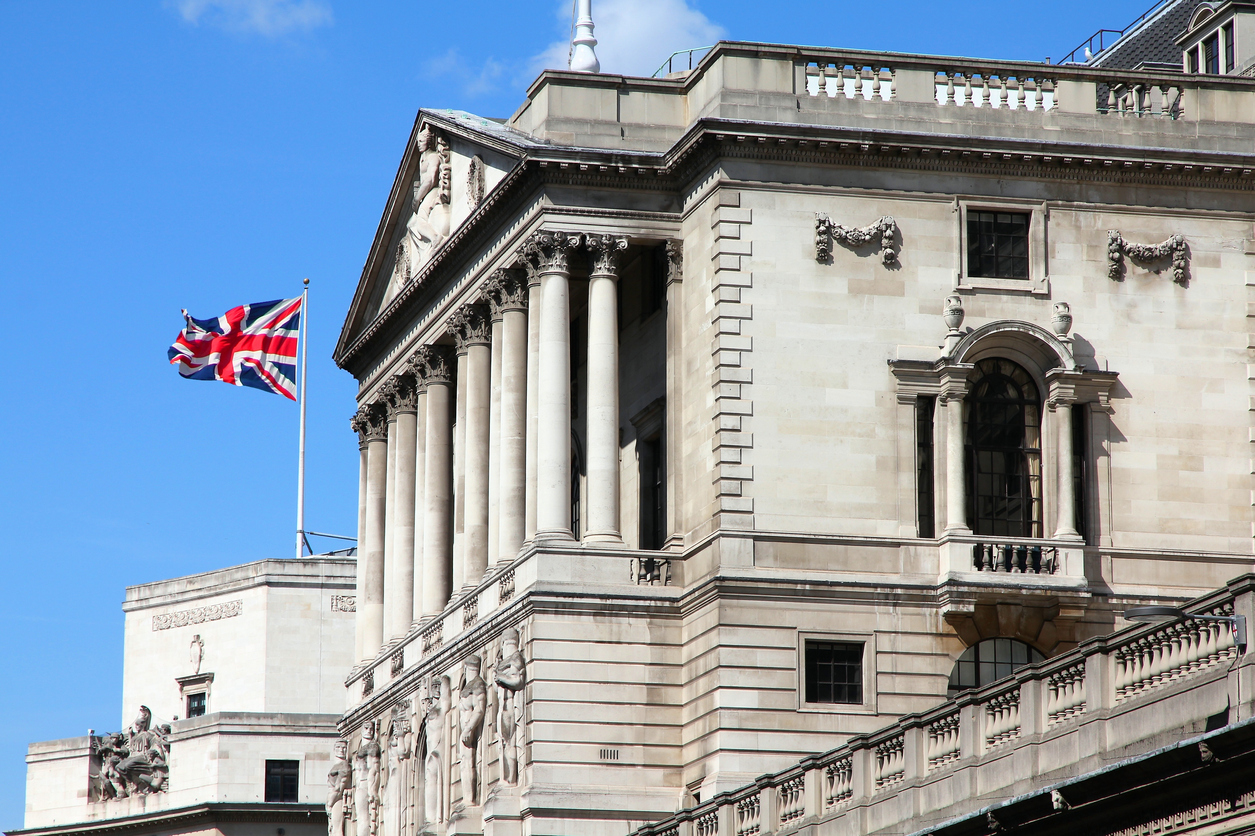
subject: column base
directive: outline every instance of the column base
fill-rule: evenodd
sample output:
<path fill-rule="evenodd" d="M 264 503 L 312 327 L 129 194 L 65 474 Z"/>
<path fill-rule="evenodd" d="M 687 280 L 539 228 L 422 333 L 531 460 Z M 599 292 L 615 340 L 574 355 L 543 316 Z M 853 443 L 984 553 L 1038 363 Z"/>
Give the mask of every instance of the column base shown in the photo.
<path fill-rule="evenodd" d="M 538 544 L 548 541 L 558 541 L 570 543 L 577 542 L 572 532 L 568 529 L 560 529 L 556 530 L 538 531 L 534 538 L 533 542 Z"/>
<path fill-rule="evenodd" d="M 973 531 L 965 525 L 959 526 L 947 526 L 944 530 L 944 534 L 949 535 L 973 535 Z"/>
<path fill-rule="evenodd" d="M 608 532 L 590 532 L 584 535 L 583 542 L 591 544 L 624 545 L 624 541 L 621 535 L 617 532 L 610 531 Z"/>

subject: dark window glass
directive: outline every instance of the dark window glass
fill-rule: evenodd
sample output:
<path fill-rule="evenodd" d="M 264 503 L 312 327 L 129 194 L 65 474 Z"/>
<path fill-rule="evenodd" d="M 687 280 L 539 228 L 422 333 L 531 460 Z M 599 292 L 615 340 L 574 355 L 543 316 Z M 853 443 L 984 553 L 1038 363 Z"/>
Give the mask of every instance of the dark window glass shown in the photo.
<path fill-rule="evenodd" d="M 1222 27 L 1224 43 L 1224 71 L 1228 73 L 1233 71 L 1235 67 L 1234 34 L 1234 25 L 1231 20 Z"/>
<path fill-rule="evenodd" d="M 1001 358 L 988 358 L 977 363 L 967 401 L 966 468 L 968 526 L 978 535 L 1025 537 L 1042 537 L 1040 421 L 1040 402 L 1036 386 L 1026 371 L 1016 363 Z"/>
<path fill-rule="evenodd" d="M 918 536 L 924 538 L 931 538 L 935 536 L 934 510 L 934 483 L 933 442 L 935 398 L 930 396 L 918 396 L 916 407 L 917 475 L 917 502 Z"/>
<path fill-rule="evenodd" d="M 651 248 L 646 253 L 642 263 L 643 268 L 642 281 L 642 305 L 641 318 L 643 319 L 662 309 L 665 299 L 667 264 L 665 244 Z"/>
<path fill-rule="evenodd" d="M 575 539 L 579 540 L 581 536 L 581 498 L 579 458 L 573 457 L 571 469 L 571 530 Z"/>
<path fill-rule="evenodd" d="M 863 679 L 862 672 L 863 643 L 840 643 L 816 641 L 806 641 L 805 646 L 805 699 L 806 703 L 835 704 L 863 704 Z"/>
<path fill-rule="evenodd" d="M 1191 48 L 1187 54 L 1188 73 L 1197 73 L 1199 70 L 1199 65 L 1197 48 Z"/>
<path fill-rule="evenodd" d="M 1044 656 L 1026 643 L 1013 639 L 995 638 L 982 641 L 963 652 L 956 662 L 950 676 L 947 695 L 951 697 L 964 690 L 987 685 L 1012 673 L 1025 665 L 1042 661 Z"/>
<path fill-rule="evenodd" d="M 665 539 L 664 476 L 662 441 L 661 434 L 653 438 L 643 440 L 639 443 L 640 493 L 640 548 L 655 550 L 662 548 Z"/>
<path fill-rule="evenodd" d="M 1204 72 L 1210 74 L 1219 74 L 1219 53 L 1218 34 L 1214 34 L 1203 41 Z"/>
<path fill-rule="evenodd" d="M 296 803 L 298 799 L 299 762 L 294 760 L 266 760 L 265 797 L 265 802 L 290 803 Z"/>
<path fill-rule="evenodd" d="M 1087 524 L 1087 470 L 1089 458 L 1088 451 L 1088 424 L 1089 408 L 1083 405 L 1072 406 L 1074 497 L 1074 527 L 1088 543 L 1089 538 Z"/>
<path fill-rule="evenodd" d="M 1030 215 L 1026 213 L 998 212 L 969 210 L 967 214 L 968 255 L 967 274 L 971 277 L 1029 279 L 1029 256 L 1028 236 Z"/>
<path fill-rule="evenodd" d="M 202 716 L 206 713 L 207 703 L 207 697 L 206 693 L 195 693 L 187 695 L 186 706 L 187 718 Z"/>

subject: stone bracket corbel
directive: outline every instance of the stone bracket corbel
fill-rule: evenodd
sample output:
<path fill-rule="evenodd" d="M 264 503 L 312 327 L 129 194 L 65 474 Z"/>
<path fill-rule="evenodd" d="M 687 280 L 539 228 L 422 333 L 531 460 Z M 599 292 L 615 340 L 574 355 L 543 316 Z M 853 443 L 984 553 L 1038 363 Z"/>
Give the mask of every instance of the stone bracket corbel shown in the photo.
<path fill-rule="evenodd" d="M 816 257 L 818 262 L 825 263 L 831 258 L 833 241 L 849 247 L 857 247 L 865 245 L 878 237 L 880 242 L 880 254 L 883 264 L 887 267 L 897 263 L 897 255 L 894 249 L 896 238 L 897 227 L 895 219 L 890 216 L 884 216 L 867 226 L 860 228 L 848 228 L 834 222 L 824 213 L 818 213 L 816 220 Z"/>
<path fill-rule="evenodd" d="M 1175 234 L 1165 241 L 1156 245 L 1146 245 L 1133 243 L 1126 241 L 1119 230 L 1108 230 L 1108 274 L 1110 279 L 1117 281 L 1122 280 L 1124 273 L 1124 258 L 1126 257 L 1143 264 L 1157 262 L 1170 256 L 1172 260 L 1173 281 L 1184 286 L 1187 285 L 1188 251 L 1184 236 Z"/>

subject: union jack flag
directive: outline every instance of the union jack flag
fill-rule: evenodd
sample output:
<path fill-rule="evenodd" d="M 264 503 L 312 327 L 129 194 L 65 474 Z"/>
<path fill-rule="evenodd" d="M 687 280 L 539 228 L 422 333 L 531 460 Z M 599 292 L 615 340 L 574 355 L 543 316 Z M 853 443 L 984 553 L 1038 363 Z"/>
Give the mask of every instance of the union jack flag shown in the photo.
<path fill-rule="evenodd" d="M 216 319 L 198 320 L 182 311 L 187 324 L 167 353 L 171 364 L 176 364 L 182 377 L 200 380 L 219 380 L 235 385 L 257 388 L 296 400 L 295 385 L 299 325 L 302 299 L 298 298 L 243 305 L 232 309 Z"/>

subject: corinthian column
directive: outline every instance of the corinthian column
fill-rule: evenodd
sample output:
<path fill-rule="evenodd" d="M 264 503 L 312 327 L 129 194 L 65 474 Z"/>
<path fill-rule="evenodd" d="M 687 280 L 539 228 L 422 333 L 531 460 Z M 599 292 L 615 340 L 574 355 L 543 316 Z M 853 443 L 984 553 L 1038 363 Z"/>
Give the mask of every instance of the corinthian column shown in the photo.
<path fill-rule="evenodd" d="M 1052 399 L 1058 434 L 1057 441 L 1058 478 L 1059 482 L 1058 495 L 1059 499 L 1056 511 L 1057 524 L 1054 539 L 1074 539 L 1080 536 L 1075 524 L 1075 471 L 1073 435 L 1073 415 L 1071 403 L 1061 399 Z"/>
<path fill-rule="evenodd" d="M 629 245 L 626 238 L 607 235 L 587 235 L 586 240 L 592 263 L 589 280 L 588 315 L 587 458 L 588 504 L 586 541 L 622 542 L 619 523 L 619 376 L 617 297 L 616 287 L 620 257 Z"/>
<path fill-rule="evenodd" d="M 439 614 L 449 600 L 452 589 L 452 508 L 453 492 L 452 459 L 453 360 L 451 351 L 445 346 L 432 346 L 425 359 L 426 400 L 425 481 L 424 497 L 426 510 L 424 525 L 423 557 L 422 614 L 428 616 Z"/>
<path fill-rule="evenodd" d="M 367 417 L 368 407 L 362 406 L 353 416 L 350 423 L 351 428 L 358 435 L 359 451 L 359 495 L 357 525 L 357 542 L 358 566 L 355 575 L 355 602 L 363 602 L 363 564 L 366 535 L 368 467 Z M 353 658 L 355 663 L 363 658 L 364 637 L 361 606 L 357 606 L 355 620 L 355 646 Z"/>
<path fill-rule="evenodd" d="M 572 539 L 570 511 L 571 493 L 571 420 L 569 275 L 568 262 L 570 252 L 580 245 L 580 236 L 559 232 L 537 232 L 529 242 L 528 249 L 537 265 L 541 278 L 539 344 L 537 459 L 537 538 Z"/>
<path fill-rule="evenodd" d="M 485 285 L 482 301 L 489 305 L 491 325 L 490 348 L 491 354 L 489 422 L 488 485 L 488 558 L 490 562 L 496 560 L 499 546 L 500 466 L 501 395 L 502 379 L 502 339 L 503 313 L 493 302 L 503 271 L 498 269 Z"/>
<path fill-rule="evenodd" d="M 464 448 L 464 546 L 461 556 L 463 566 L 460 573 L 455 566 L 455 578 L 465 586 L 477 584 L 486 570 L 488 558 L 489 426 L 491 389 L 490 315 L 486 304 L 466 304 L 455 313 L 449 328 L 455 339 L 459 354 L 464 356 L 464 365 L 460 364 L 459 377 L 465 368 L 466 402 Z"/>
<path fill-rule="evenodd" d="M 528 349 L 526 284 L 518 270 L 501 271 L 490 288 L 489 299 L 495 321 L 499 318 L 501 322 L 499 339 L 494 332 L 494 354 L 499 342 L 501 363 L 499 419 L 499 463 L 497 475 L 497 550 L 490 553 L 490 560 L 508 562 L 516 556 L 525 538 L 526 526 L 527 369 Z"/>
<path fill-rule="evenodd" d="M 362 578 L 361 584 L 362 594 L 357 603 L 357 616 L 362 626 L 362 644 L 360 661 L 370 661 L 378 654 L 383 642 L 384 612 L 384 533 L 388 451 L 387 436 L 387 412 L 382 403 L 372 403 L 366 407 L 365 419 L 368 456 L 365 548 L 359 551 L 358 571 Z"/>
<path fill-rule="evenodd" d="M 524 540 L 531 540 L 535 537 L 537 526 L 537 492 L 539 384 L 540 288 L 540 274 L 530 257 L 524 260 L 527 272 L 526 287 L 527 296 L 526 397 L 525 494 L 525 519 Z"/>
<path fill-rule="evenodd" d="M 423 559 L 424 537 L 426 510 L 425 496 L 426 434 L 426 362 L 431 350 L 424 346 L 419 348 L 408 360 L 407 367 L 415 379 L 416 407 L 414 489 L 413 579 L 411 625 L 415 627 L 422 618 L 424 564 Z"/>
<path fill-rule="evenodd" d="M 396 507 L 391 515 L 393 528 L 391 574 L 385 581 L 385 591 L 389 606 L 386 613 L 386 636 L 389 641 L 403 637 L 408 631 L 413 619 L 415 507 L 415 457 L 417 426 L 417 396 L 416 381 L 412 373 L 406 372 L 394 377 L 390 401 L 395 418 L 389 442 L 390 449 L 395 446 L 395 478 L 392 482 L 392 504 Z"/>
<path fill-rule="evenodd" d="M 395 402 L 395 381 L 390 379 L 380 389 L 380 398 L 386 411 L 386 423 L 387 453 L 384 516 L 384 642 L 389 638 L 389 627 L 392 622 L 392 613 L 395 608 L 394 559 L 394 543 L 396 531 L 394 526 L 397 439 Z"/>

